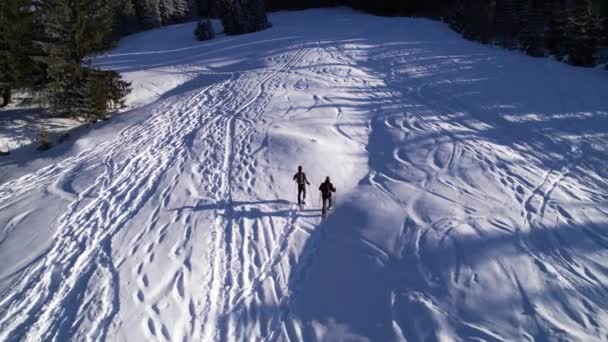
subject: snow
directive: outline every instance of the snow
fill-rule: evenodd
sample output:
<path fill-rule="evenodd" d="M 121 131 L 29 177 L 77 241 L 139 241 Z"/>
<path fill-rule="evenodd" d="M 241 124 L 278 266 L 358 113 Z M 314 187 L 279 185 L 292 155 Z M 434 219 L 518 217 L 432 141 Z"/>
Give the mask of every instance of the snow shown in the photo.
<path fill-rule="evenodd" d="M 95 60 L 98 65 L 119 70 L 134 84 L 129 111 L 80 134 L 70 143 L 36 160 L 25 152 L 7 157 L 0 163 L 0 340 L 414 340 L 574 340 L 587 341 L 608 339 L 608 253 L 608 73 L 597 69 L 584 69 L 465 41 L 443 24 L 423 19 L 381 18 L 342 9 L 271 13 L 272 28 L 257 33 L 197 43 L 192 36 L 194 22 L 128 36 L 115 50 Z M 337 188 L 336 210 L 321 222 L 317 186 L 329 175 Z M 296 187 L 291 178 L 301 164 L 311 181 L 306 210 L 295 210 Z"/>
<path fill-rule="evenodd" d="M 53 141 L 63 133 L 68 132 L 78 126 L 82 125 L 82 122 L 69 118 L 61 118 L 50 116 L 38 107 L 31 105 L 19 105 L 12 103 L 7 106 L 0 109 L 0 152 L 5 152 L 19 149 L 37 142 L 41 131 L 47 131 L 50 137 Z M 15 95 L 14 102 L 20 102 L 22 99 Z"/>

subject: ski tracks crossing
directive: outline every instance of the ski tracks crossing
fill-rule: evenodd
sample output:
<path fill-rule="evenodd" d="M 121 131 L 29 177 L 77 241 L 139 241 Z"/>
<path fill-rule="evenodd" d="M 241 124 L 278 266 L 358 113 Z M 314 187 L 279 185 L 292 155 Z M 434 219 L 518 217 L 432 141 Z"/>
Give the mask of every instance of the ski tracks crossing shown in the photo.
<path fill-rule="evenodd" d="M 139 278 L 140 289 L 133 297 L 141 303 L 152 299 L 146 291 L 150 281 L 142 271 L 154 258 L 154 243 L 142 247 L 136 242 L 146 233 L 155 230 L 160 241 L 167 226 L 155 227 L 158 217 L 167 207 L 170 195 L 188 159 L 197 157 L 190 155 L 190 149 L 197 132 L 210 132 L 204 143 L 211 145 L 199 160 L 202 164 L 196 171 L 209 194 L 214 194 L 218 209 L 211 256 L 213 271 L 207 294 L 224 296 L 223 302 L 211 297 L 205 303 L 220 305 L 217 312 L 230 300 L 231 293 L 224 293 L 224 285 L 238 281 L 233 266 L 238 253 L 237 239 L 243 238 L 246 223 L 236 224 L 231 216 L 234 158 L 248 158 L 244 151 L 251 148 L 251 139 L 255 129 L 246 126 L 256 124 L 263 112 L 264 106 L 280 82 L 276 78 L 302 56 L 304 50 L 296 49 L 293 53 L 282 56 L 285 63 L 258 71 L 221 75 L 218 81 L 185 99 L 170 105 L 160 105 L 150 119 L 123 131 L 117 138 L 86 150 L 71 158 L 0 186 L 1 207 L 6 207 L 51 184 L 68 181 L 79 169 L 99 170 L 88 186 L 76 194 L 69 194 L 74 198 L 54 225 L 55 236 L 50 248 L 39 261 L 31 266 L 9 287 L 0 303 L 3 313 L 0 317 L 0 340 L 30 339 L 35 340 L 59 339 L 69 336 L 78 336 L 86 340 L 103 339 L 117 311 L 120 300 L 116 267 L 129 256 L 113 258 L 112 239 L 158 191 L 158 187 L 170 169 L 177 169 L 176 175 L 160 193 L 161 201 L 148 221 L 148 229 L 141 232 L 133 241 L 130 255 L 135 255 L 139 248 L 147 253 L 134 272 Z M 184 223 L 183 241 L 173 249 L 173 257 L 180 259 L 182 266 L 172 278 L 177 297 L 183 297 L 192 316 L 197 316 L 191 296 L 183 285 L 189 275 L 191 246 L 188 241 L 193 228 L 187 224 L 192 218 L 177 211 L 172 221 Z M 152 314 L 143 323 L 151 337 L 170 339 L 170 332 L 154 313 L 160 309 L 152 304 L 146 310 Z M 83 311 L 88 312 L 90 330 L 80 328 L 74 318 Z M 255 164 L 243 170 L 249 187 L 253 186 Z M 224 156 L 211 155 L 217 144 L 223 145 Z M 220 267 L 228 267 L 225 277 L 219 276 Z M 192 338 L 198 330 L 192 325 L 188 333 Z M 211 322 L 211 318 L 203 319 L 205 328 Z M 208 329 L 201 335 L 212 336 Z M 263 73 L 261 81 L 258 72 Z"/>

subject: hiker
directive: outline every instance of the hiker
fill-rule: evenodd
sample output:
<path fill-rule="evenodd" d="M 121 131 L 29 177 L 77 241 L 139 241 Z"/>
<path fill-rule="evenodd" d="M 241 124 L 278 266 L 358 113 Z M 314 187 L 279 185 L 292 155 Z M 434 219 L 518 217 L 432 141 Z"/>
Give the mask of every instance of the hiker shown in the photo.
<path fill-rule="evenodd" d="M 305 174 L 302 170 L 302 166 L 298 166 L 298 172 L 294 175 L 293 180 L 296 181 L 298 189 L 298 205 L 302 205 L 307 203 L 305 201 L 306 197 L 306 185 L 310 185 L 310 184 Z"/>
<path fill-rule="evenodd" d="M 322 217 L 326 217 L 326 210 L 330 210 L 332 207 L 332 193 L 337 191 L 336 190 L 336 189 L 333 185 L 330 180 L 330 177 L 328 176 L 325 181 L 325 182 L 320 185 L 319 189 L 321 192 L 323 204 L 322 207 Z M 328 204 L 326 207 L 326 203 Z"/>

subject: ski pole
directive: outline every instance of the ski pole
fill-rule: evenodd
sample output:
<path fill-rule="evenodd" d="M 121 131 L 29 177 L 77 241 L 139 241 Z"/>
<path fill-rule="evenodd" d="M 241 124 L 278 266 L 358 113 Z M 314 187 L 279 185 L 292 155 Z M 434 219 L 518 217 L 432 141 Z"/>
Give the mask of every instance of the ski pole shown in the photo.
<path fill-rule="evenodd" d="M 314 202 L 313 201 L 314 197 L 311 192 L 310 184 L 305 185 L 307 186 L 307 196 L 310 200 L 310 206 L 314 206 Z"/>
<path fill-rule="evenodd" d="M 321 209 L 322 211 L 322 208 L 323 202 L 321 193 L 319 193 L 318 199 L 318 203 L 317 207 Z"/>
<path fill-rule="evenodd" d="M 335 196 L 333 206 L 334 210 L 334 212 L 337 207 L 337 188 L 335 194 L 334 192 Z"/>
<path fill-rule="evenodd" d="M 310 185 L 311 184 L 306 185 L 308 186 L 308 195 L 311 201 L 311 206 L 315 207 L 314 206 L 315 204 L 316 203 L 312 202 L 313 197 L 314 199 L 314 195 L 312 195 L 312 191 Z"/>

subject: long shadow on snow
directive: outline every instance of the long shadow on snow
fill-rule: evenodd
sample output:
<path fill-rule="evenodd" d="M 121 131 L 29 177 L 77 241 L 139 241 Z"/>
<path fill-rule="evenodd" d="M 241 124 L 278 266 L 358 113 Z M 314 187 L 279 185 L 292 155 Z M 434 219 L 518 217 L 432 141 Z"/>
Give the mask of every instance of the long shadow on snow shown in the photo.
<path fill-rule="evenodd" d="M 589 88 L 589 94 L 599 93 L 594 101 L 578 100 L 576 96 L 566 97 L 567 89 L 573 87 L 569 80 L 579 78 L 583 87 L 585 78 L 594 79 L 602 76 L 590 72 L 558 64 L 552 61 L 540 61 L 507 52 L 501 54 L 494 50 L 492 55 L 485 53 L 471 54 L 452 44 L 439 45 L 414 51 L 391 51 L 392 46 L 376 45 L 370 42 L 369 56 L 360 67 L 385 81 L 385 87 L 380 89 L 394 95 L 388 104 L 382 104 L 384 118 L 391 115 L 383 110 L 391 106 L 398 107 L 393 111 L 409 112 L 419 116 L 426 123 L 436 118 L 466 129 L 468 131 L 451 133 L 448 129 L 441 132 L 458 140 L 460 135 L 470 140 L 487 140 L 519 151 L 531 151 L 548 168 L 559 168 L 572 150 L 582 147 L 584 152 L 598 154 L 597 158 L 608 157 L 608 151 L 590 148 L 594 143 L 594 137 L 601 139 L 608 131 L 608 102 L 601 97 L 599 89 Z M 537 73 L 530 75 L 519 69 L 519 64 L 537 63 Z M 571 146 L 565 142 L 564 136 L 581 138 L 580 146 Z M 569 75 L 568 84 L 561 78 L 552 78 L 551 70 Z M 422 113 L 406 107 L 412 104 L 422 104 L 426 107 Z M 486 128 L 473 125 L 475 121 L 482 123 Z M 394 62 L 395 56 L 402 56 L 399 63 Z M 422 135 L 420 139 L 431 138 Z M 480 51 L 489 48 L 479 47 Z M 457 118 L 456 113 L 464 114 Z"/>
<path fill-rule="evenodd" d="M 438 327 L 423 300 L 448 296 L 448 284 L 459 267 L 472 267 L 477 264 L 503 260 L 520 255 L 531 253 L 538 258 L 543 256 L 572 263 L 571 251 L 588 254 L 608 252 L 608 224 L 564 225 L 553 228 L 534 227 L 528 232 L 497 233 L 474 237 L 461 236 L 438 244 L 428 243 L 423 239 L 418 242 L 413 238 L 418 228 L 407 217 L 403 223 L 401 244 L 391 250 L 376 244 L 364 236 L 361 230 L 376 223 L 354 200 L 344 203 L 315 229 L 311 231 L 296 265 L 292 268 L 288 283 L 290 299 L 276 306 L 255 305 L 247 309 L 245 325 L 252 325 L 251 320 L 259 320 L 264 334 L 283 329 L 290 337 L 300 337 L 306 340 L 316 340 L 315 326 L 318 322 L 333 329 L 322 339 L 387 341 L 398 340 L 393 324 L 398 324 L 401 333 L 409 340 L 432 339 Z M 499 289 L 484 296 L 489 311 L 479 317 L 479 312 L 461 312 L 462 321 L 452 322 L 461 338 L 478 338 L 496 340 L 493 336 L 471 327 L 488 321 L 502 310 L 512 310 L 514 305 L 536 320 L 535 302 L 568 304 L 562 289 L 547 286 L 545 293 L 526 292 L 519 284 L 522 295 L 517 297 L 505 297 Z M 607 289 L 596 277 L 595 284 L 576 289 L 603 310 L 608 310 Z M 534 335 L 538 341 L 551 340 L 542 329 Z M 238 310 L 230 314 L 236 319 L 243 319 L 243 313 Z M 297 322 L 301 329 L 297 333 L 293 322 Z M 274 320 L 268 317 L 281 317 Z"/>
<path fill-rule="evenodd" d="M 388 250 L 363 237 L 361 228 L 375 224 L 364 211 L 351 203 L 346 203 L 312 232 L 289 279 L 289 290 L 293 295 L 287 306 L 258 308 L 258 312 L 280 310 L 284 316 L 303 322 L 303 339 L 314 339 L 313 322 L 346 326 L 352 333 L 378 341 L 397 339 L 393 321 L 401 328 L 401 333 L 409 340 L 434 339 L 438 328 L 425 303 L 425 299 L 448 296 L 452 274 L 461 265 L 472 265 L 529 254 L 535 261 L 542 257 L 560 262 L 573 273 L 577 271 L 570 266 L 579 254 L 587 255 L 608 252 L 608 224 L 563 224 L 552 228 L 533 226 L 529 231 L 493 233 L 475 237 L 460 236 L 439 245 L 416 240 L 413 234 L 420 229 L 407 219 L 399 229 L 403 232 L 400 248 Z M 551 86 L 558 92 L 567 85 L 555 82 L 548 76 L 534 78 L 514 70 L 508 70 L 507 65 L 519 65 L 512 60 L 529 61 L 528 57 L 494 51 L 497 57 L 457 50 L 459 45 L 430 43 L 436 51 L 431 51 L 422 44 L 416 43 L 421 49 L 417 51 L 396 51 L 386 39 L 382 44 L 369 43 L 369 57 L 362 68 L 386 81 L 384 87 L 363 94 L 372 95 L 380 89 L 393 94 L 392 98 L 357 107 L 377 113 L 373 126 L 377 129 L 384 124 L 382 120 L 415 111 L 417 104 L 424 104 L 424 112 L 418 113 L 427 123 L 432 121 L 453 122 L 472 129 L 466 132 L 445 130 L 407 140 L 410 148 L 443 137 L 474 141 L 486 140 L 518 150 L 521 143 L 527 145 L 537 158 L 549 169 L 563 166 L 573 146 L 565 145 L 559 138 L 560 134 L 601 135 L 608 131 L 607 104 L 601 101 L 592 102 L 564 101 L 547 106 L 544 89 Z M 520 296 L 506 298 L 499 293 L 487 293 L 488 308 L 510 310 L 515 302 L 528 316 L 535 316 L 534 301 L 562 302 L 563 290 L 549 286 L 545 292 L 537 293 L 526 292 L 519 283 Z M 396 146 L 391 137 L 371 134 L 369 147 L 371 168 L 385 172 L 394 161 L 392 148 Z M 460 337 L 490 339 L 496 338 L 468 325 L 487 322 L 495 312 L 489 310 L 484 318 L 464 311 L 461 315 L 463 322 L 453 322 Z M 587 276 L 588 285 L 579 285 L 577 291 L 604 310 L 608 310 L 606 288 L 597 277 Z M 405 67 L 428 71 L 410 76 L 400 76 L 398 68 L 390 60 L 396 58 L 406 58 Z M 548 69 L 554 68 L 576 77 L 580 71 L 559 65 L 547 65 Z M 529 79 L 530 83 L 512 92 L 503 91 L 504 84 L 513 85 Z M 539 328 L 534 337 L 542 341 L 550 338 L 548 333 Z M 487 124 L 488 129 L 479 129 L 469 123 L 469 118 Z M 541 118 L 531 122 L 524 119 L 531 113 Z M 600 161 L 605 152 L 584 150 L 585 153 L 597 153 Z M 445 116 L 462 111 L 469 117 Z M 287 327 L 287 334 L 297 336 L 293 328 Z M 517 120 L 508 120 L 505 115 L 513 115 Z M 575 306 L 564 311 L 576 312 Z"/>
<path fill-rule="evenodd" d="M 259 219 L 265 217 L 288 217 L 294 213 L 293 209 L 280 210 L 274 211 L 266 211 L 258 209 L 257 206 L 264 205 L 272 206 L 275 205 L 288 205 L 292 202 L 285 200 L 268 200 L 264 201 L 228 201 L 216 203 L 202 204 L 194 206 L 186 206 L 170 209 L 172 211 L 195 211 L 218 210 L 222 210 L 226 212 L 226 216 L 232 221 L 243 218 L 254 219 Z M 298 210 L 296 214 L 297 217 L 319 217 L 320 209 L 306 209 L 302 210 Z M 299 213 L 307 213 L 306 215 Z"/>
<path fill-rule="evenodd" d="M 393 327 L 393 320 L 398 323 L 404 336 L 409 340 L 419 340 L 431 337 L 436 330 L 436 324 L 421 300 L 416 297 L 420 294 L 428 298 L 448 296 L 448 284 L 455 268 L 504 259 L 531 252 L 535 255 L 551 257 L 568 263 L 572 261 L 570 252 L 574 251 L 587 254 L 608 252 L 608 224 L 574 226 L 564 225 L 554 228 L 534 228 L 528 232 L 494 234 L 473 238 L 461 237 L 439 245 L 427 244 L 422 240 L 417 248 L 420 254 L 413 254 L 414 232 L 417 228 L 407 218 L 404 224 L 403 249 L 391 251 L 375 244 L 361 234 L 360 228 L 374 224 L 367 215 L 352 203 L 346 203 L 312 232 L 301 254 L 300 263 L 293 269 L 289 282 L 289 288 L 293 296 L 289 309 L 289 316 L 303 324 L 305 340 L 314 339 L 313 322 L 320 322 L 326 325 L 342 326 L 345 332 L 377 341 L 397 340 Z M 524 293 L 523 298 L 504 298 L 499 289 L 486 295 L 489 311 L 484 318 L 463 312 L 462 318 L 471 324 L 482 323 L 494 314 L 497 307 L 506 310 L 519 302 L 524 312 L 526 307 L 534 307 L 534 301 L 544 302 L 563 301 L 563 290 L 549 287 L 546 293 Z M 594 285 L 578 289 L 603 310 L 608 310 L 607 288 L 597 279 Z M 493 338 L 456 321 L 457 334 L 464 338 Z M 536 337 L 540 340 L 545 340 L 542 330 Z M 536 315 L 533 309 L 528 315 Z M 577 308 L 570 308 L 574 313 Z"/>
<path fill-rule="evenodd" d="M 292 270 L 288 284 L 292 297 L 287 306 L 257 308 L 258 315 L 287 309 L 290 317 L 304 323 L 303 338 L 314 338 L 312 322 L 336 322 L 357 335 L 380 341 L 396 339 L 392 321 L 397 322 L 406 338 L 413 340 L 431 338 L 437 324 L 427 313 L 421 301 L 411 300 L 418 294 L 441 297 L 447 295 L 449 278 L 454 268 L 464 264 L 476 264 L 526 253 L 550 257 L 569 263 L 569 250 L 587 254 L 608 251 L 608 225 L 563 225 L 553 228 L 532 227 L 530 231 L 487 235 L 474 238 L 460 237 L 450 243 L 435 245 L 422 243 L 418 248 L 419 254 L 413 254 L 413 236 L 407 234 L 417 230 L 407 219 L 400 228 L 404 233 L 402 248 L 387 250 L 364 238 L 360 231 L 362 227 L 375 225 L 361 209 L 347 202 L 311 233 L 303 249 L 298 263 Z M 463 111 L 473 118 L 487 124 L 489 129 L 476 129 L 465 133 L 445 130 L 437 135 L 424 135 L 407 142 L 413 146 L 446 135 L 456 139 L 487 140 L 516 149 L 522 142 L 538 151 L 548 150 L 556 152 L 552 155 L 535 154 L 548 168 L 555 167 L 555 155 L 567 155 L 570 146 L 564 146 L 555 138 L 561 133 L 606 133 L 608 125 L 603 113 L 608 112 L 605 102 L 585 103 L 570 101 L 553 104 L 547 107 L 542 89 L 552 85 L 557 92 L 563 91 L 564 84 L 557 84 L 545 76 L 532 79 L 531 84 L 511 92 L 501 91 L 503 86 L 517 84 L 518 77 L 525 81 L 531 78 L 506 67 L 513 59 L 526 61 L 526 57 L 493 51 L 498 57 L 461 51 L 456 44 L 440 44 L 436 41 L 420 42 L 418 38 L 411 42 L 405 37 L 393 38 L 389 37 L 380 42 L 367 41 L 369 57 L 364 69 L 386 81 L 383 89 L 394 94 L 387 102 L 397 107 L 386 113 L 386 99 L 357 108 L 384 114 L 385 118 L 416 109 L 417 102 L 437 110 L 436 116 Z M 371 167 L 386 171 L 386 165 L 393 163 L 391 141 L 378 140 L 372 136 L 369 147 Z M 582 290 L 606 310 L 606 289 L 599 281 Z M 521 307 L 534 307 L 530 300 L 555 300 L 556 294 L 550 291 L 546 293 L 528 293 Z M 286 211 L 271 213 L 257 211 L 239 212 L 230 209 L 235 216 L 258 217 L 269 215 L 288 216 Z M 502 298 L 495 293 L 487 293 L 487 301 L 499 307 L 506 302 L 519 302 L 523 298 Z M 506 113 L 524 118 L 530 112 L 544 118 L 537 122 L 505 120 Z M 475 330 L 467 330 L 462 324 L 456 332 L 464 337 L 493 339 Z M 220 204 L 183 209 L 198 210 L 226 209 L 225 205 Z M 472 127 L 465 118 L 451 118 L 454 122 L 466 127 Z M 463 314 L 463 318 L 472 323 L 483 319 Z M 433 277 L 427 278 L 418 267 L 424 267 Z M 415 50 L 395 49 L 400 46 L 413 46 Z M 392 62 L 398 58 L 405 59 L 400 66 Z M 423 112 L 427 122 L 436 120 Z M 541 333 L 535 336 L 542 341 L 547 337 Z M 565 70 L 576 78 L 577 71 Z M 449 99 L 446 105 L 437 99 Z M 376 128 L 383 124 L 376 118 Z M 295 334 L 294 330 L 287 328 L 288 334 Z M 410 73 L 399 73 L 409 67 Z M 428 335 L 419 335 L 424 330 L 428 330 Z M 564 70 L 565 66 L 549 67 Z M 496 70 L 492 76 L 486 70 Z M 414 70 L 426 71 L 415 75 Z M 576 113 L 568 118 L 565 113 Z"/>
<path fill-rule="evenodd" d="M 573 222 L 552 228 L 533 227 L 528 231 L 486 235 L 475 238 L 460 237 L 449 243 L 437 245 L 427 244 L 422 240 L 417 254 L 413 254 L 415 238 L 406 232 L 418 230 L 407 219 L 404 224 L 403 250 L 388 251 L 361 238 L 359 227 L 374 226 L 373 222 L 365 222 L 366 214 L 357 208 L 346 205 L 316 230 L 327 231 L 326 237 L 313 232 L 301 255 L 315 255 L 314 260 L 297 266 L 306 276 L 293 277 L 289 288 L 298 295 L 290 312 L 297 320 L 327 322 L 332 320 L 345 324 L 358 334 L 376 340 L 394 340 L 392 321 L 397 321 L 407 340 L 430 339 L 438 327 L 425 307 L 424 298 L 448 296 L 451 273 L 462 264 L 472 265 L 531 253 L 537 261 L 539 255 L 562 262 L 567 268 L 576 257 L 571 253 L 588 255 L 608 251 L 608 224 L 579 225 Z M 518 150 L 518 144 L 527 144 L 547 168 L 560 168 L 573 148 L 559 139 L 559 134 L 602 135 L 608 131 L 608 107 L 605 102 L 586 103 L 572 102 L 545 106 L 542 91 L 535 98 L 534 87 L 527 86 L 515 92 L 515 96 L 499 92 L 504 79 L 484 73 L 489 69 L 501 70 L 506 66 L 499 59 L 461 54 L 467 61 L 455 63 L 449 50 L 442 61 L 434 58 L 422 65 L 420 55 L 412 57 L 411 67 L 437 71 L 404 80 L 394 76 L 394 65 L 373 60 L 373 54 L 382 54 L 382 46 L 373 46 L 367 70 L 386 81 L 385 91 L 395 94 L 390 104 L 398 106 L 388 113 L 383 109 L 390 107 L 382 104 L 366 106 L 368 110 L 377 112 L 373 127 L 381 130 L 386 118 L 406 114 L 411 104 L 422 103 L 427 107 L 421 115 L 425 121 L 455 122 L 469 128 L 467 119 L 473 118 L 487 124 L 488 129 L 472 129 L 466 132 L 445 130 L 404 141 L 411 150 L 426 142 L 444 137 L 474 141 L 486 140 Z M 521 302 L 525 314 L 535 315 L 533 300 L 562 301 L 563 290 L 550 288 L 544 293 L 525 293 L 520 284 L 521 298 L 502 298 L 499 293 L 487 293 L 488 307 L 509 309 L 509 304 Z M 396 146 L 391 134 L 376 134 L 372 133 L 369 147 L 371 168 L 385 172 L 394 161 L 392 148 Z M 606 286 L 591 275 L 588 279 L 593 285 L 579 287 L 579 292 L 606 311 Z M 457 324 L 457 333 L 463 337 L 493 339 L 490 335 L 462 324 Z M 538 122 L 512 121 L 505 119 L 505 114 L 525 118 L 529 112 L 541 117 Z M 532 79 L 540 91 L 545 86 L 555 86 L 550 79 Z M 465 313 L 461 316 L 470 323 L 484 323 L 484 318 Z M 468 118 L 448 118 L 445 114 L 464 111 Z M 540 329 L 535 333 L 537 340 L 548 340 L 548 334 Z M 597 153 L 599 161 L 606 151 L 592 151 L 584 148 L 583 153 Z M 512 79 L 522 74 L 511 75 L 506 71 L 499 76 Z M 439 101 L 449 96 L 454 100 L 445 105 Z M 463 78 L 462 84 L 444 81 Z M 575 306 L 564 311 L 576 312 Z M 431 108 L 437 109 L 437 113 L 428 113 Z M 463 102 L 469 102 L 472 106 L 462 106 Z M 434 68 L 438 64 L 445 69 Z M 401 55 L 392 53 L 391 58 Z"/>

